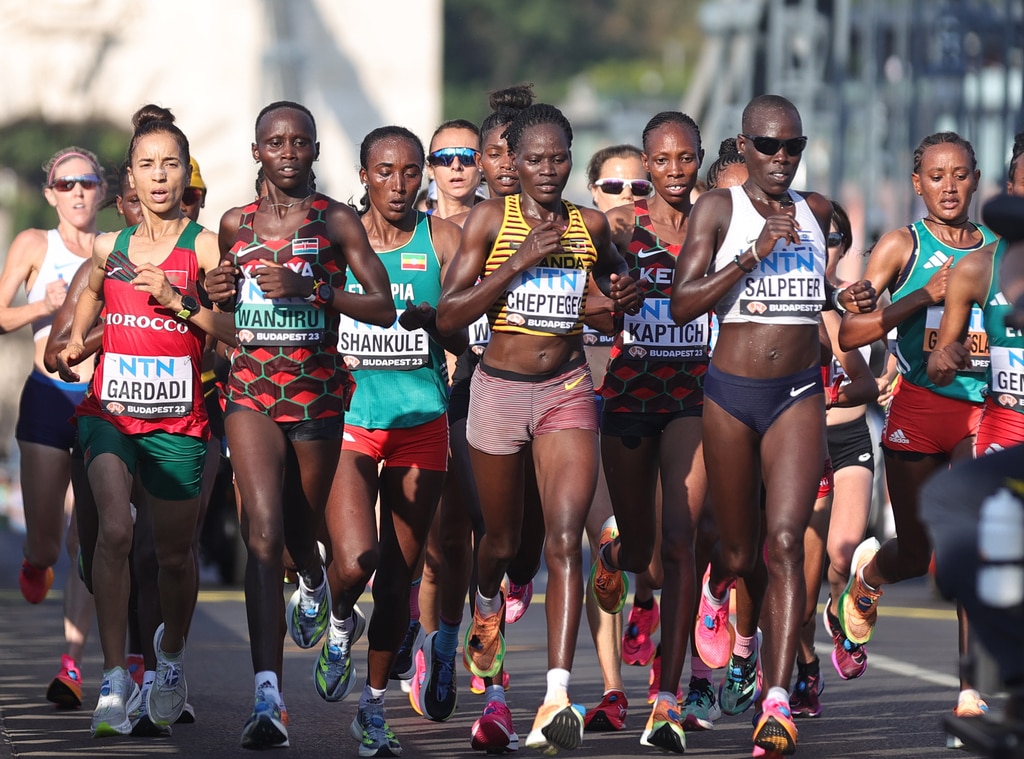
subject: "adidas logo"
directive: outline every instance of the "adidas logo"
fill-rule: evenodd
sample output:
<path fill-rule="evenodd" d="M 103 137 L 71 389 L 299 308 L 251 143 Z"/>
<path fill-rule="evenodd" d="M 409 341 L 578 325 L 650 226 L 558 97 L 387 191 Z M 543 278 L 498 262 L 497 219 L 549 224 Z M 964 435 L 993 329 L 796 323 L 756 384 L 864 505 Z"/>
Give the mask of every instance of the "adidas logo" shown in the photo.
<path fill-rule="evenodd" d="M 990 301 L 988 305 L 993 306 L 1008 306 L 1009 304 L 1002 292 L 998 292 L 994 298 Z"/>
<path fill-rule="evenodd" d="M 937 268 L 941 267 L 950 257 L 940 252 L 935 251 L 923 266 L 924 269 Z"/>
<path fill-rule="evenodd" d="M 911 441 L 906 436 L 902 429 L 897 429 L 888 436 L 888 441 L 893 443 L 902 444 L 910 444 Z"/>

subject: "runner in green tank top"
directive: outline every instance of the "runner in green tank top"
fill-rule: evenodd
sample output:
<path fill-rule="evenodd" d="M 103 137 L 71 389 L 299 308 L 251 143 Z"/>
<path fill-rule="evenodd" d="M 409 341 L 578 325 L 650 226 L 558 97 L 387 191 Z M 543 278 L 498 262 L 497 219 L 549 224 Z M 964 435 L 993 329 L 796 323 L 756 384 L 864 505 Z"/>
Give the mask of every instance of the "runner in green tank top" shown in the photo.
<path fill-rule="evenodd" d="M 927 209 L 925 219 L 882 236 L 868 262 L 865 276 L 879 291 L 886 289 L 892 294 L 892 304 L 869 314 L 845 314 L 840 334 L 840 345 L 846 350 L 884 338 L 891 329 L 898 328 L 897 360 L 901 377 L 887 414 L 882 443 L 885 456 L 886 478 L 898 536 L 881 545 L 872 537 L 861 544 L 853 556 L 850 580 L 833 613 L 837 613 L 847 638 L 860 645 L 871 638 L 882 585 L 926 574 L 932 549 L 919 515 L 919 492 L 923 482 L 957 458 L 970 458 L 981 410 L 982 373 L 958 371 L 945 388 L 934 385 L 926 373 L 928 354 L 933 349 L 952 272 L 974 251 L 991 253 L 997 239 L 988 229 L 969 220 L 970 205 L 980 177 L 972 145 L 954 132 L 941 132 L 924 138 L 914 153 L 913 187 Z M 964 681 L 958 710 L 982 709 L 976 692 Z M 966 621 L 961 617 L 961 649 L 966 641 Z M 983 356 L 975 354 L 979 366 Z"/>

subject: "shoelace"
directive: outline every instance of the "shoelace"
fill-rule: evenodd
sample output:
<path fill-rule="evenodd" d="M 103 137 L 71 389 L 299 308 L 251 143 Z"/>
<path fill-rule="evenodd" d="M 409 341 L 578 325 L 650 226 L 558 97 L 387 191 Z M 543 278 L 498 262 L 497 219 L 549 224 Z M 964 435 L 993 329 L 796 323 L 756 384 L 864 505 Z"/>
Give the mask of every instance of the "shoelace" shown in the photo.
<path fill-rule="evenodd" d="M 307 617 L 314 618 L 318 615 L 320 605 L 316 597 L 316 593 L 317 589 L 308 589 L 304 582 L 300 580 L 300 590 L 299 609 L 301 614 Z"/>
<path fill-rule="evenodd" d="M 702 701 L 707 693 L 705 689 L 710 690 L 710 684 L 707 680 L 702 678 L 700 681 L 691 688 L 685 700 L 685 704 L 690 705 L 697 705 Z"/>
<path fill-rule="evenodd" d="M 454 661 L 450 660 L 440 660 L 438 663 L 439 669 L 437 683 L 437 687 L 438 695 L 443 698 L 450 690 L 454 675 Z"/>
<path fill-rule="evenodd" d="M 176 687 L 180 679 L 182 670 L 181 663 L 179 662 L 161 661 L 157 668 L 162 676 L 161 680 L 164 685 L 170 687 Z"/>

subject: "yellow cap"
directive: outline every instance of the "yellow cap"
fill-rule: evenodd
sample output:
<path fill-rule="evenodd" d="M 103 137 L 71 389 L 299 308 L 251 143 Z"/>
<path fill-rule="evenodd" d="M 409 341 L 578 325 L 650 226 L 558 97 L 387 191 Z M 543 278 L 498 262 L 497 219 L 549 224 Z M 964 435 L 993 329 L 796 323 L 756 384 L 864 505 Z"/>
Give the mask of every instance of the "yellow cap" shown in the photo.
<path fill-rule="evenodd" d="M 207 188 L 203 180 L 198 163 L 194 157 L 190 157 L 190 161 L 192 172 L 189 187 L 201 189 L 205 192 Z"/>

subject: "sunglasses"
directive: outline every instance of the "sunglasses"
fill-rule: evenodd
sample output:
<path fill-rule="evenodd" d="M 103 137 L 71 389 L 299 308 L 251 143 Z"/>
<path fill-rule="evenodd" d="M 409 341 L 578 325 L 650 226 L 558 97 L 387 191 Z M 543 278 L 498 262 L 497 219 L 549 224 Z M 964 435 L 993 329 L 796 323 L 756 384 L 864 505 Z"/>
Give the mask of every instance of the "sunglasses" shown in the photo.
<path fill-rule="evenodd" d="M 101 178 L 95 174 L 87 174 L 87 175 L 63 177 L 55 179 L 50 185 L 51 188 L 62 193 L 71 191 L 77 183 L 85 190 L 90 190 L 99 186 L 102 182 Z"/>
<path fill-rule="evenodd" d="M 747 134 L 743 134 L 743 136 L 751 141 L 757 151 L 765 155 L 775 155 L 783 147 L 785 147 L 787 154 L 792 157 L 800 155 L 806 147 L 808 139 L 805 135 L 785 140 L 763 136 L 756 136 Z"/>
<path fill-rule="evenodd" d="M 597 187 L 607 194 L 618 195 L 628 186 L 632 194 L 635 196 L 645 197 L 651 193 L 653 186 L 649 180 L 643 179 L 634 179 L 626 180 L 618 178 L 602 178 L 594 181 L 594 186 Z"/>
<path fill-rule="evenodd" d="M 840 246 L 843 242 L 843 235 L 839 232 L 830 232 L 827 237 L 827 243 L 828 247 L 836 247 Z"/>
<path fill-rule="evenodd" d="M 195 187 L 189 187 L 184 190 L 182 197 L 182 203 L 186 205 L 193 205 L 201 201 L 203 196 L 203 190 Z"/>
<path fill-rule="evenodd" d="M 467 147 L 451 147 L 437 150 L 429 154 L 428 159 L 428 163 L 432 166 L 439 166 L 450 167 L 457 158 L 463 167 L 471 167 L 476 165 L 478 151 Z"/>

